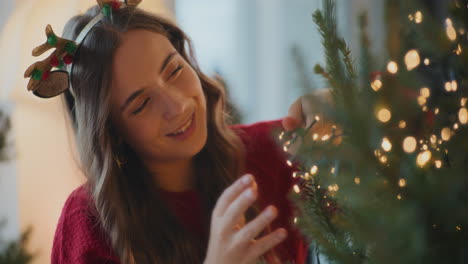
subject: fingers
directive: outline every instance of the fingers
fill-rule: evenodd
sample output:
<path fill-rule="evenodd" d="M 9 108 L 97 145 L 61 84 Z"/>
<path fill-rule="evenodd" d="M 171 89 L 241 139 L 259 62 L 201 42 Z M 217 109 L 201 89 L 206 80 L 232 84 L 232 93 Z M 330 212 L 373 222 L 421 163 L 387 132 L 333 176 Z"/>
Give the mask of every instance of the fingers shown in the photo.
<path fill-rule="evenodd" d="M 249 248 L 247 254 L 253 257 L 254 258 L 258 258 L 264 254 L 269 250 L 277 245 L 283 241 L 287 237 L 287 233 L 286 229 L 282 228 L 279 228 L 269 234 L 264 236 L 260 239 L 255 241 Z"/>
<path fill-rule="evenodd" d="M 250 174 L 246 174 L 239 179 L 230 186 L 222 193 L 217 202 L 213 211 L 213 215 L 217 216 L 218 217 L 223 216 L 226 210 L 231 203 L 245 188 L 251 184 L 254 179 L 252 175 Z"/>
<path fill-rule="evenodd" d="M 235 226 L 241 215 L 244 215 L 245 212 L 249 207 L 257 198 L 257 187 L 255 182 L 252 187 L 245 189 L 228 207 L 225 212 L 223 216 L 225 220 L 225 225 L 228 227 Z"/>
<path fill-rule="evenodd" d="M 239 239 L 242 239 L 246 241 L 250 241 L 251 239 L 255 239 L 260 232 L 275 218 L 277 217 L 278 213 L 276 207 L 272 206 L 268 206 L 264 211 L 253 220 L 243 227 L 236 235 Z"/>
<path fill-rule="evenodd" d="M 304 118 L 303 113 L 301 98 L 299 98 L 291 105 L 288 111 L 288 117 L 284 118 L 283 121 L 283 126 L 286 131 L 291 131 L 295 129 L 299 126 L 304 124 L 303 123 L 305 122 Z"/>

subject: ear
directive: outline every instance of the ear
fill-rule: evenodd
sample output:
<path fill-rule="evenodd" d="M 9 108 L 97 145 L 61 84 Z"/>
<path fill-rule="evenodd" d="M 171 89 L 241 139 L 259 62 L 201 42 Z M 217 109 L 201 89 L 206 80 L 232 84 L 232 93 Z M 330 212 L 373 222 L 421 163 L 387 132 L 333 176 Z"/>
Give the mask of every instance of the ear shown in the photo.
<path fill-rule="evenodd" d="M 42 98 L 49 98 L 54 97 L 62 93 L 69 88 L 69 74 L 65 71 L 60 70 L 56 71 L 51 71 L 48 78 L 39 82 L 33 93 L 35 95 Z"/>

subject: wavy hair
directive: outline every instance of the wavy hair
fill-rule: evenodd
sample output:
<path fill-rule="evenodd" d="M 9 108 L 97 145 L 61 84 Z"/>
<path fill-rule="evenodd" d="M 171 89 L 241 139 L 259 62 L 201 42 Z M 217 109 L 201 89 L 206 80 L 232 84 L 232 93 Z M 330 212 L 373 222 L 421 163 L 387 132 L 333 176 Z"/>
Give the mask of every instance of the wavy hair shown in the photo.
<path fill-rule="evenodd" d="M 125 32 L 135 29 L 143 29 L 163 34 L 196 72 L 201 82 L 203 91 L 206 97 L 208 137 L 205 146 L 194 158 L 198 175 L 202 170 L 205 177 L 196 177 L 196 187 L 201 196 L 205 229 L 209 231 L 211 213 L 217 200 L 223 191 L 237 179 L 244 170 L 245 150 L 241 140 L 228 126 L 229 116 L 225 111 L 225 91 L 221 85 L 201 72 L 194 57 L 190 40 L 183 31 L 170 21 L 159 16 L 137 9 L 124 8 L 114 13 L 112 23 L 104 21 L 95 26 L 81 45 L 75 56 L 71 82 L 75 96 L 74 98 L 68 90 L 61 96 L 73 127 L 81 167 L 88 180 L 86 186 L 91 196 L 99 223 L 107 234 L 112 248 L 123 263 L 201 263 L 206 255 L 207 244 L 188 231 L 172 212 L 157 191 L 149 173 L 134 151 L 126 144 L 117 144 L 118 135 L 111 121 L 109 106 L 113 55 Z M 94 6 L 82 15 L 75 16 L 68 21 L 64 30 L 64 38 L 75 39 L 84 26 L 100 12 L 99 6 Z M 256 204 L 246 212 L 246 222 L 251 220 L 260 212 Z M 128 160 L 125 166 L 119 166 L 115 161 L 115 156 L 125 156 Z"/>

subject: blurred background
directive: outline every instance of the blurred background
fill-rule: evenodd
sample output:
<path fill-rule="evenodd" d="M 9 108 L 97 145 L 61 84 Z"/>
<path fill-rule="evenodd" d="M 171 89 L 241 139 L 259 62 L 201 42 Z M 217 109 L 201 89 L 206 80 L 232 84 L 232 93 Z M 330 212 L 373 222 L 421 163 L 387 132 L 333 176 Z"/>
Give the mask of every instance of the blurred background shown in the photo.
<path fill-rule="evenodd" d="M 59 99 L 39 99 L 26 91 L 27 80 L 23 78 L 24 70 L 37 59 L 31 56 L 31 50 L 43 42 L 45 25 L 50 24 L 58 34 L 69 18 L 96 3 L 91 0 L 0 0 L 0 109 L 5 115 L 0 116 L 0 140 L 7 142 L 0 145 L 7 156 L 0 164 L 0 257 L 8 241 L 18 241 L 25 230 L 32 228 L 25 251 L 37 254 L 29 264 L 50 263 L 50 251 L 57 222 L 63 205 L 70 192 L 85 181 L 76 164 L 70 130 L 67 126 Z M 219 74 L 224 79 L 233 105 L 240 112 L 239 122 L 248 123 L 281 118 L 286 115 L 289 107 L 304 91 L 304 86 L 310 86 L 314 89 L 325 88 L 320 79 L 313 76 L 313 66 L 324 61 L 319 35 L 311 16 L 312 12 L 321 6 L 321 0 L 152 0 L 143 2 L 140 7 L 174 20 L 186 31 L 193 41 L 196 57 L 203 71 L 212 76 Z M 358 45 L 358 15 L 367 10 L 370 22 L 369 27 L 375 54 L 383 52 L 377 48 L 383 46 L 385 36 L 381 18 L 383 14 L 383 0 L 337 0 L 338 6 L 339 30 L 354 50 Z M 4 116 L 9 118 L 11 126 L 5 121 Z"/>

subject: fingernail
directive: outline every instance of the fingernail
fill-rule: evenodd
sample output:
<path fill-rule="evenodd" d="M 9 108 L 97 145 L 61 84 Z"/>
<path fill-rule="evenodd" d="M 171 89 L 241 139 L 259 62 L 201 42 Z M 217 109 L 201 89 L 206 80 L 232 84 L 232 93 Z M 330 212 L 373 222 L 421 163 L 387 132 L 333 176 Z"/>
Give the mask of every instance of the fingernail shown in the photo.
<path fill-rule="evenodd" d="M 277 237 L 280 239 L 284 239 L 286 236 L 286 231 L 282 229 L 277 232 Z"/>
<path fill-rule="evenodd" d="M 271 206 L 267 208 L 266 215 L 268 217 L 273 217 L 275 213 L 275 211 L 273 207 L 274 206 Z"/>
<path fill-rule="evenodd" d="M 252 189 L 250 188 L 246 190 L 245 194 L 248 198 L 252 198 L 254 195 L 254 193 Z"/>
<path fill-rule="evenodd" d="M 247 174 L 243 176 L 241 180 L 243 184 L 248 184 L 252 179 L 253 178 L 251 174 Z"/>

